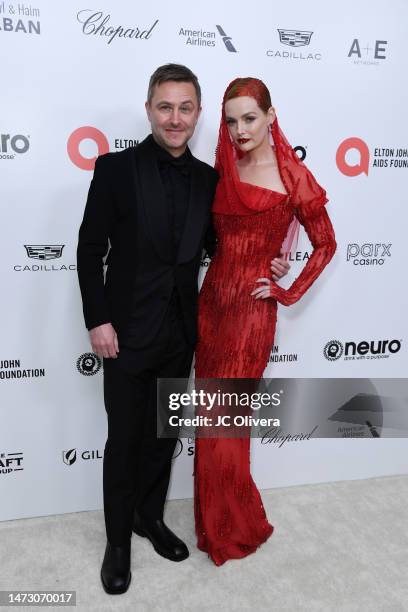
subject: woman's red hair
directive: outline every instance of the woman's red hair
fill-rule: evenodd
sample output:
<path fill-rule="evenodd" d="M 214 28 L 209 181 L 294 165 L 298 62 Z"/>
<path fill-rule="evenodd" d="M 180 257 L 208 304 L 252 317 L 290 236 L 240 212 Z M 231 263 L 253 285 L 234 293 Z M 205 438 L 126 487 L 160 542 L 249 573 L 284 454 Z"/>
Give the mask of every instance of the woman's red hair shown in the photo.
<path fill-rule="evenodd" d="M 254 98 L 261 109 L 266 113 L 272 105 L 270 93 L 265 84 L 259 79 L 252 77 L 247 77 L 243 78 L 238 78 L 231 82 L 224 95 L 223 105 L 224 103 L 236 97 L 247 96 Z"/>

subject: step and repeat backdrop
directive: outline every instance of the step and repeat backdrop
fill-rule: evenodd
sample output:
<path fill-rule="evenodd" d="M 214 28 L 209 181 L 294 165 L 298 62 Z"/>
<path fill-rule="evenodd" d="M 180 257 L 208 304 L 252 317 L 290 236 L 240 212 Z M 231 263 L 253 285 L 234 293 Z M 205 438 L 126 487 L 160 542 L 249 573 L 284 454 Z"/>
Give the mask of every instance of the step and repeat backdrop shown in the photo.
<path fill-rule="evenodd" d="M 203 111 L 190 147 L 195 155 L 213 165 L 223 91 L 236 76 L 258 76 L 269 86 L 280 123 L 292 145 L 325 188 L 330 199 L 328 210 L 336 231 L 338 247 L 334 260 L 300 303 L 288 308 L 280 307 L 276 339 L 265 375 L 272 378 L 402 378 L 407 376 L 408 299 L 406 283 L 408 142 L 405 25 L 408 18 L 408 6 L 401 0 L 385 4 L 377 0 L 345 1 L 329 6 L 323 1 L 280 3 L 256 0 L 246 7 L 230 2 L 197 4 L 181 0 L 175 6 L 162 0 L 153 3 L 74 1 L 59 3 L 43 0 L 31 2 L 0 1 L 0 43 L 2 63 L 0 130 L 1 215 L 0 461 L 0 520 L 102 508 L 102 462 L 107 426 L 102 394 L 102 363 L 92 352 L 84 324 L 75 263 L 77 237 L 96 156 L 135 145 L 150 132 L 144 109 L 148 79 L 157 66 L 171 61 L 186 64 L 198 75 L 203 91 Z M 403 473 L 408 471 L 407 439 L 375 437 L 365 424 L 339 429 L 339 439 L 308 439 L 280 444 L 253 440 L 252 463 L 254 477 L 261 488 Z M 170 498 L 191 497 L 194 439 L 180 439 L 176 448 Z M 311 246 L 302 230 L 285 286 L 293 281 L 311 254 Z M 201 279 L 210 263 L 203 259 Z"/>

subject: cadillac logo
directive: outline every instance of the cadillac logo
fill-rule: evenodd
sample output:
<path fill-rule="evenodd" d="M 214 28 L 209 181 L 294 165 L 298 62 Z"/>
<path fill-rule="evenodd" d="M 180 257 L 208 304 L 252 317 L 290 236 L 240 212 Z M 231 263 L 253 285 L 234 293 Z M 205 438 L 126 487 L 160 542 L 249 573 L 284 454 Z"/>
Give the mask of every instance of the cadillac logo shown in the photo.
<path fill-rule="evenodd" d="M 61 257 L 63 249 L 65 245 L 24 245 L 27 253 L 28 257 L 40 260 L 47 260 L 59 258 Z"/>
<path fill-rule="evenodd" d="M 292 47 L 296 47 L 309 45 L 311 37 L 314 32 L 294 30 L 278 29 L 280 41 L 281 43 Z"/>

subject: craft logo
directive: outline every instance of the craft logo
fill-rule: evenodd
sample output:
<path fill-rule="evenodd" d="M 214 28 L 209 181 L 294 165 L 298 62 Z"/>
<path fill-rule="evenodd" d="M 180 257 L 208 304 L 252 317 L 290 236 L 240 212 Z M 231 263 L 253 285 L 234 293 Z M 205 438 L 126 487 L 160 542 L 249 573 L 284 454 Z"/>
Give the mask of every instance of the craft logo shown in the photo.
<path fill-rule="evenodd" d="M 100 370 L 102 363 L 100 357 L 94 353 L 87 352 L 81 355 L 77 360 L 76 365 L 78 372 L 85 376 L 92 376 L 96 374 Z"/>
<path fill-rule="evenodd" d="M 103 132 L 92 126 L 83 126 L 75 130 L 69 137 L 67 143 L 67 149 L 68 155 L 72 163 L 83 170 L 94 170 L 95 162 L 97 157 L 110 151 L 110 146 L 107 138 Z M 136 146 L 140 141 L 135 139 L 114 138 L 114 146 L 115 150 L 121 150 L 128 147 Z M 81 149 L 83 141 L 91 141 L 93 148 L 96 144 L 97 152 L 97 156 L 90 156 L 86 157 Z"/>
<path fill-rule="evenodd" d="M 13 453 L 0 453 L 0 475 L 5 474 L 9 474 L 13 472 L 24 471 L 23 462 L 23 452 L 15 452 Z"/>
<path fill-rule="evenodd" d="M 268 363 L 274 363 L 289 362 L 298 361 L 298 354 L 296 353 L 285 353 L 279 354 L 279 346 L 275 344 L 272 348 L 271 354 L 269 358 Z"/>
<path fill-rule="evenodd" d="M 374 340 L 355 342 L 357 341 L 350 341 L 342 342 L 338 340 L 332 340 L 326 343 L 323 350 L 323 354 L 328 361 L 335 361 L 343 357 L 344 360 L 354 360 L 377 359 L 389 358 L 390 356 L 399 352 L 401 348 L 402 340 L 392 339 L 394 340 Z"/>
<path fill-rule="evenodd" d="M 39 18 L 40 16 L 40 10 L 29 5 L 19 3 L 15 6 L 8 3 L 6 7 L 5 0 L 0 3 L 0 31 L 9 32 L 13 32 L 21 34 L 34 34 L 41 35 L 41 30 Z M 33 17 L 36 19 L 27 19 L 27 17 Z"/>
<path fill-rule="evenodd" d="M 238 52 L 234 45 L 230 36 L 228 36 L 221 25 L 216 25 L 216 31 L 212 30 L 191 30 L 193 29 L 180 28 L 179 35 L 185 38 L 185 45 L 208 47 L 215 47 L 218 39 L 217 34 L 221 39 L 227 51 L 235 53 Z"/>
<path fill-rule="evenodd" d="M 159 20 L 156 19 L 153 24 L 141 27 L 133 25 L 131 27 L 121 26 L 112 26 L 110 23 L 111 16 L 100 11 L 95 12 L 91 9 L 84 9 L 77 13 L 77 21 L 82 24 L 82 32 L 86 35 L 97 35 L 105 37 L 107 44 L 111 44 L 115 38 L 125 38 L 141 40 L 148 40 L 151 36 L 153 31 L 157 25 Z"/>
<path fill-rule="evenodd" d="M 347 244 L 347 261 L 356 266 L 382 266 L 391 256 L 391 249 L 392 243 L 385 244 L 383 243 L 366 243 L 362 244 L 352 243 Z"/>
<path fill-rule="evenodd" d="M 4 360 L 0 360 L 0 380 L 16 379 L 29 378 L 34 378 L 45 377 L 45 368 L 23 369 L 21 367 L 21 359 L 6 359 Z"/>
<path fill-rule="evenodd" d="M 32 245 L 24 245 L 27 257 L 31 259 L 39 260 L 40 262 L 58 259 L 62 258 L 62 253 L 65 245 L 61 244 L 54 244 L 48 245 L 42 244 L 36 244 Z M 14 271 L 19 272 L 48 272 L 71 271 L 76 271 L 76 264 L 44 264 L 40 263 L 38 264 L 27 265 L 17 264 L 13 266 Z"/>
<path fill-rule="evenodd" d="M 172 458 L 173 461 L 182 454 L 185 447 L 185 451 L 188 456 L 194 456 L 194 438 L 185 438 L 184 443 L 182 439 L 178 438 L 176 444 L 174 452 Z"/>
<path fill-rule="evenodd" d="M 345 175 L 349 177 L 354 177 L 363 173 L 368 176 L 369 168 L 389 168 L 395 169 L 408 167 L 408 148 L 384 147 L 376 147 L 373 151 L 373 155 L 370 155 L 370 151 L 365 141 L 357 137 L 351 137 L 344 140 L 339 146 L 336 153 L 336 163 L 339 170 Z"/>
<path fill-rule="evenodd" d="M 68 450 L 62 451 L 62 458 L 64 463 L 69 466 L 73 465 L 77 460 L 78 456 L 76 447 Z M 85 461 L 103 459 L 103 455 L 101 454 L 99 450 L 85 450 L 80 453 L 80 458 Z"/>
<path fill-rule="evenodd" d="M 375 40 L 370 47 L 368 42 L 365 47 L 360 43 L 359 39 L 354 39 L 349 49 L 348 56 L 352 60 L 355 65 L 380 65 L 381 61 L 386 59 L 386 46 L 389 41 L 381 40 Z"/>
<path fill-rule="evenodd" d="M 313 32 L 300 30 L 278 29 L 279 40 L 280 44 L 288 47 L 295 48 L 309 46 Z M 315 60 L 320 61 L 323 55 L 319 52 L 288 51 L 281 49 L 269 49 L 265 52 L 268 57 L 287 60 Z"/>
<path fill-rule="evenodd" d="M 14 159 L 20 155 L 25 154 L 29 150 L 30 146 L 29 136 L 27 136 L 20 134 L 15 135 L 7 134 L 0 134 L 0 159 Z"/>

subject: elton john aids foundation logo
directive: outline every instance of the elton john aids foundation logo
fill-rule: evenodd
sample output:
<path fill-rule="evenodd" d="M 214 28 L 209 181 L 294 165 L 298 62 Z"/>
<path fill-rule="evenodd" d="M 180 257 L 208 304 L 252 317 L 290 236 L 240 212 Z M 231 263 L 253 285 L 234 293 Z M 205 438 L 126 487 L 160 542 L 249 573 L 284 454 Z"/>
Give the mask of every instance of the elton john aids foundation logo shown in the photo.
<path fill-rule="evenodd" d="M 370 151 L 365 141 L 357 137 L 351 137 L 344 140 L 339 146 L 336 153 L 336 163 L 339 170 L 345 175 L 349 177 L 355 177 L 361 174 L 368 175 L 370 164 Z M 408 148 L 391 146 L 379 146 L 374 147 L 372 157 L 373 159 L 371 167 L 378 169 L 395 169 L 408 167 Z"/>
<path fill-rule="evenodd" d="M 352 137 L 343 141 L 337 149 L 336 158 L 336 163 L 340 171 L 346 176 L 353 177 L 360 175 L 362 173 L 368 175 L 369 163 L 370 155 L 368 147 L 364 141 L 357 137 Z M 351 161 L 349 158 L 352 150 L 357 157 L 356 161 Z"/>
<path fill-rule="evenodd" d="M 81 150 L 82 143 L 87 140 L 90 141 L 97 146 L 98 155 L 102 155 L 109 152 L 109 144 L 105 135 L 97 128 L 90 126 L 84 126 L 75 130 L 70 136 L 67 143 L 67 149 L 68 155 L 73 164 L 83 170 L 93 170 L 97 156 L 86 157 Z"/>
<path fill-rule="evenodd" d="M 94 170 L 95 164 L 97 157 L 110 151 L 110 146 L 107 138 L 101 130 L 92 126 L 83 126 L 75 130 L 69 137 L 67 143 L 67 149 L 68 155 L 72 163 L 81 169 L 90 171 Z M 138 146 L 139 140 L 135 138 L 114 138 L 112 142 L 112 147 L 117 151 L 127 148 Z M 96 151 L 97 155 L 93 155 Z"/>

